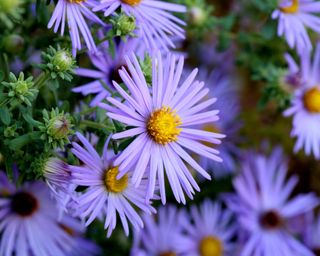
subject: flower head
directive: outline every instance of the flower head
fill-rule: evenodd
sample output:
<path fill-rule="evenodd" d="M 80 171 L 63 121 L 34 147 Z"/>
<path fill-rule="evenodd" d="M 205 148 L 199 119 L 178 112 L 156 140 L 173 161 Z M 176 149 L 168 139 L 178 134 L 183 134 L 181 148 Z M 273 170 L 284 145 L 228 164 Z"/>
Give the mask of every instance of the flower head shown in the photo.
<path fill-rule="evenodd" d="M 290 220 L 300 215 L 312 211 L 318 204 L 318 200 L 313 193 L 303 195 L 299 195 L 291 199 L 289 197 L 298 181 L 297 177 L 293 176 L 287 182 L 285 179 L 287 172 L 287 164 L 283 156 L 280 148 L 276 148 L 269 157 L 254 153 L 249 153 L 242 166 L 242 173 L 233 181 L 236 192 L 236 195 L 231 195 L 225 199 L 229 207 L 236 215 L 240 226 L 248 238 L 243 248 L 242 255 L 275 255 L 279 254 L 286 255 L 314 255 L 305 246 L 296 239 L 290 228 Z"/>
<path fill-rule="evenodd" d="M 6 194 L 0 193 L 0 232 L 2 236 L 0 243 L 0 255 L 28 255 L 41 256 L 45 255 L 52 256 L 60 255 L 63 256 L 68 254 L 74 244 L 74 239 L 60 228 L 58 224 L 58 212 L 55 206 L 55 202 L 51 199 L 49 190 L 45 184 L 40 182 L 35 182 L 30 184 L 26 184 L 21 188 L 14 188 L 11 184 Z M 4 179 L 4 175 L 1 171 L 0 176 L 0 181 Z M 4 182 L 0 182 L 0 189 L 3 183 Z"/>
<path fill-rule="evenodd" d="M 48 24 L 48 28 L 52 28 L 54 25 L 54 32 L 56 33 L 61 26 L 61 35 L 65 34 L 64 33 L 65 27 L 65 23 L 67 20 L 71 40 L 72 44 L 72 52 L 75 57 L 76 51 L 81 49 L 80 33 L 81 34 L 89 51 L 93 52 L 97 51 L 97 49 L 89 28 L 84 18 L 86 18 L 93 23 L 97 23 L 104 26 L 104 23 L 94 14 L 90 11 L 93 7 L 97 6 L 97 2 L 94 0 L 58 0 L 57 4 L 50 20 Z"/>
<path fill-rule="evenodd" d="M 119 168 L 120 177 L 132 171 L 133 183 L 138 187 L 145 173 L 149 179 L 147 198 L 152 198 L 157 180 L 159 182 L 161 197 L 164 204 L 166 200 L 165 187 L 165 172 L 177 201 L 185 203 L 184 190 L 191 199 L 194 189 L 200 189 L 186 165 L 184 160 L 203 176 L 210 179 L 209 175 L 189 154 L 185 149 L 216 161 L 222 161 L 218 154 L 218 150 L 200 143 L 204 141 L 218 145 L 224 136 L 218 133 L 204 131 L 196 128 L 199 124 L 211 123 L 218 120 L 218 110 L 207 110 L 217 99 L 211 98 L 205 101 L 201 101 L 209 92 L 202 82 L 194 81 L 197 73 L 197 68 L 192 72 L 183 83 L 179 83 L 183 67 L 183 57 L 176 63 L 176 56 L 170 55 L 163 61 L 160 54 L 153 57 L 152 89 L 149 88 L 136 57 L 132 53 L 126 60 L 128 71 L 123 67 L 119 72 L 120 76 L 130 92 L 130 95 L 114 82 L 115 88 L 127 102 L 123 103 L 109 96 L 108 101 L 116 107 L 101 103 L 100 106 L 108 110 L 108 116 L 133 128 L 117 134 L 113 135 L 113 139 L 119 139 L 136 136 L 132 143 L 116 158 L 115 163 Z"/>
<path fill-rule="evenodd" d="M 108 16 L 114 13 L 119 6 L 123 12 L 129 16 L 135 16 L 137 27 L 138 27 L 137 34 L 143 38 L 148 49 L 152 50 L 157 49 L 164 49 L 168 52 L 169 47 L 176 48 L 170 36 L 175 36 L 184 39 L 184 30 L 178 25 L 183 25 L 186 23 L 172 15 L 169 11 L 178 12 L 186 12 L 186 7 L 181 5 L 161 1 L 139 0 L 112 0 L 114 1 L 103 0 L 100 5 L 99 5 L 93 9 L 95 11 L 104 10 L 104 15 Z"/>
<path fill-rule="evenodd" d="M 146 187 L 145 181 L 137 188 L 133 187 L 131 174 L 127 174 L 118 180 L 118 167 L 113 163 L 114 156 L 108 150 L 108 144 L 109 140 L 106 141 L 101 157 L 92 146 L 81 134 L 77 133 L 78 138 L 85 147 L 81 147 L 76 141 L 72 143 L 73 147 L 72 151 L 75 156 L 85 164 L 82 166 L 69 166 L 73 176 L 72 183 L 79 186 L 85 186 L 88 188 L 77 198 L 76 206 L 77 210 L 76 214 L 83 218 L 87 218 L 86 225 L 89 225 L 96 217 L 105 218 L 105 229 L 107 229 L 107 235 L 110 236 L 115 228 L 117 221 L 117 215 L 119 215 L 126 234 L 129 234 L 128 220 L 133 225 L 135 229 L 141 228 L 143 224 L 142 220 L 134 208 L 134 206 L 149 214 L 154 210 L 146 199 L 145 201 Z"/>
<path fill-rule="evenodd" d="M 223 210 L 221 205 L 218 203 L 213 203 L 207 200 L 202 203 L 199 209 L 194 205 L 191 209 L 191 219 L 187 218 L 182 221 L 182 225 L 186 232 L 186 236 L 189 238 L 184 249 L 189 255 L 210 256 L 215 256 L 232 255 L 233 244 L 231 242 L 236 230 L 235 225 L 231 223 L 232 213 L 228 210 Z"/>
<path fill-rule="evenodd" d="M 159 256 L 172 256 L 181 255 L 188 241 L 183 233 L 183 228 L 180 224 L 183 217 L 183 213 L 173 206 L 171 205 L 164 207 L 160 207 L 156 216 L 144 215 L 143 218 L 145 224 L 144 228 L 134 233 L 134 245 L 131 252 L 132 256 L 138 255 Z"/>
<path fill-rule="evenodd" d="M 305 153 L 308 155 L 313 154 L 318 159 L 320 159 L 320 134 L 317 129 L 320 124 L 320 77 L 317 70 L 320 66 L 318 60 L 320 53 L 320 46 L 318 43 L 313 62 L 311 60 L 311 55 L 307 52 L 303 55 L 302 55 L 300 72 L 302 84 L 296 90 L 290 106 L 284 113 L 285 116 L 289 116 L 293 115 L 293 128 L 291 134 L 292 137 L 297 137 L 297 141 L 294 150 L 296 152 L 303 148 Z"/>
<path fill-rule="evenodd" d="M 312 45 L 306 28 L 309 28 L 313 30 L 318 33 L 320 33 L 319 25 L 320 19 L 317 15 L 320 11 L 320 6 L 318 1 L 311 0 L 282 0 L 277 10 L 272 13 L 272 19 L 279 19 L 278 30 L 278 35 L 280 36 L 284 35 L 285 38 L 290 47 L 292 48 L 296 47 L 299 52 L 312 49 Z"/>

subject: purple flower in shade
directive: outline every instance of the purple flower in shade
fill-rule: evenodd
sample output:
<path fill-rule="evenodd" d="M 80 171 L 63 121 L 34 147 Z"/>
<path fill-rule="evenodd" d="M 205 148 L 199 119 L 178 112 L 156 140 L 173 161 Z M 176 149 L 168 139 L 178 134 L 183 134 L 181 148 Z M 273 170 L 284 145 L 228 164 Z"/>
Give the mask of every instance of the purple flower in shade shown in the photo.
<path fill-rule="evenodd" d="M 304 83 L 301 72 L 298 65 L 292 57 L 292 56 L 287 53 L 284 55 L 288 65 L 288 72 L 285 77 L 284 79 L 284 83 L 288 85 L 289 85 L 288 91 L 290 91 L 290 92 L 300 88 Z"/>
<path fill-rule="evenodd" d="M 303 256 L 314 255 L 302 243 L 298 241 L 291 230 L 290 223 L 294 218 L 311 211 L 318 205 L 318 200 L 314 194 L 298 195 L 290 200 L 289 197 L 298 181 L 297 177 L 293 176 L 286 183 L 285 179 L 287 172 L 287 161 L 284 159 L 281 148 L 276 148 L 269 157 L 254 153 L 249 153 L 242 166 L 242 172 L 234 181 L 235 195 L 226 196 L 226 201 L 229 208 L 234 212 L 237 217 L 241 229 L 247 237 L 240 256 L 256 255 L 257 256 L 282 255 L 299 255 Z"/>
<path fill-rule="evenodd" d="M 23 255 L 44 256 L 62 256 L 67 255 L 74 244 L 74 239 L 61 229 L 58 224 L 58 211 L 56 207 L 55 202 L 51 200 L 49 190 L 45 184 L 41 182 L 37 182 L 26 184 L 21 188 L 14 189 L 5 179 L 4 174 L 0 173 L 1 186 L 5 185 L 5 188 L 1 187 L 0 191 L 6 190 L 8 193 L 0 193 L 0 231 L 1 235 L 0 246 L 0 255 L 7 256 L 15 255 L 19 256 Z"/>
<path fill-rule="evenodd" d="M 314 251 L 316 255 L 319 255 L 320 249 L 320 243 L 319 239 L 320 233 L 320 217 L 319 212 L 316 216 L 312 211 L 312 213 L 306 214 L 305 219 L 306 219 L 304 227 L 304 240 L 305 242 L 308 246 L 310 248 Z"/>
<path fill-rule="evenodd" d="M 50 20 L 48 24 L 48 28 L 52 28 L 54 25 L 54 32 L 56 33 L 61 26 L 61 35 L 63 35 L 65 28 L 65 23 L 67 20 L 69 32 L 72 44 L 72 51 L 74 56 L 76 55 L 76 51 L 81 49 L 81 43 L 80 34 L 81 34 L 89 51 L 92 52 L 98 51 L 97 50 L 95 43 L 85 19 L 86 18 L 92 22 L 100 24 L 102 27 L 104 24 L 90 9 L 97 6 L 98 2 L 94 0 L 58 0 L 57 4 Z"/>
<path fill-rule="evenodd" d="M 61 221 L 60 220 L 59 224 L 63 231 L 64 231 L 72 237 L 74 238 L 75 242 L 72 248 L 68 254 L 66 255 L 71 256 L 86 256 L 101 255 L 101 250 L 96 244 L 89 240 L 85 238 L 84 239 L 85 228 L 83 224 L 82 226 L 82 223 L 76 219 L 69 216 L 65 215 Z"/>
<path fill-rule="evenodd" d="M 148 215 L 143 215 L 143 220 L 145 225 L 143 229 L 139 230 L 134 233 L 134 242 L 133 246 L 131 250 L 131 256 L 172 256 L 181 255 L 188 241 L 186 237 L 183 233 L 183 229 L 180 223 L 182 220 L 184 212 L 179 211 L 175 206 L 170 205 L 165 207 L 160 207 L 156 216 Z"/>
<path fill-rule="evenodd" d="M 196 206 L 191 207 L 191 219 L 187 217 L 182 221 L 182 225 L 186 233 L 188 240 L 184 247 L 184 253 L 181 255 L 190 256 L 213 256 L 234 255 L 232 252 L 234 247 L 230 240 L 235 236 L 236 225 L 231 223 L 232 215 L 231 211 L 227 210 L 223 210 L 220 203 L 213 203 L 206 199 L 198 209 Z"/>
<path fill-rule="evenodd" d="M 272 19 L 279 19 L 278 30 L 278 35 L 280 36 L 284 35 L 285 38 L 290 47 L 292 48 L 296 47 L 299 53 L 302 51 L 312 50 L 312 46 L 306 27 L 311 29 L 320 34 L 320 18 L 316 14 L 320 14 L 320 2 L 312 0 L 282 0 L 277 10 L 272 13 Z"/>
<path fill-rule="evenodd" d="M 119 79 L 118 70 L 125 64 L 124 55 L 132 51 L 137 53 L 138 51 L 138 56 L 142 58 L 144 53 L 141 47 L 141 40 L 137 39 L 130 39 L 126 42 L 121 41 L 116 47 L 115 54 L 113 58 L 109 52 L 109 45 L 104 43 L 104 47 L 99 52 L 92 54 L 88 53 L 93 65 L 99 70 L 88 69 L 84 68 L 77 68 L 76 73 L 80 76 L 92 78 L 97 80 L 80 86 L 73 89 L 72 92 L 82 93 L 83 95 L 96 94 L 96 95 L 89 105 L 95 106 L 106 98 L 106 97 L 111 95 L 110 90 L 113 91 L 112 80 L 116 81 L 120 83 Z"/>
<path fill-rule="evenodd" d="M 222 144 L 215 147 L 220 151 L 220 155 L 223 160 L 221 164 L 208 158 L 201 156 L 200 161 L 201 166 L 206 170 L 210 170 L 215 178 L 219 178 L 231 173 L 236 169 L 235 157 L 239 155 L 239 150 L 235 144 L 237 140 L 237 133 L 241 125 L 237 119 L 239 112 L 239 106 L 238 91 L 236 82 L 227 76 L 221 71 L 217 70 L 208 75 L 204 74 L 201 74 L 200 78 L 206 82 L 210 90 L 210 97 L 217 98 L 217 102 L 215 104 L 215 108 L 219 109 L 220 111 L 219 115 L 224 117 L 216 122 L 202 125 L 199 127 L 205 131 L 222 133 L 226 135 L 226 138 Z M 214 147 L 215 145 L 208 143 L 204 144 L 210 147 Z"/>
<path fill-rule="evenodd" d="M 105 144 L 101 158 L 86 138 L 77 132 L 78 138 L 85 147 L 81 147 L 76 141 L 72 143 L 73 147 L 72 151 L 75 156 L 85 164 L 82 166 L 70 166 L 73 178 L 72 182 L 79 186 L 85 186 L 89 187 L 76 199 L 76 205 L 77 210 L 76 214 L 83 218 L 87 218 L 86 225 L 89 225 L 96 217 L 105 218 L 105 227 L 109 238 L 116 226 L 117 218 L 117 213 L 119 216 L 126 234 L 129 234 L 128 220 L 137 229 L 143 227 L 143 222 L 134 207 L 138 208 L 149 214 L 154 211 L 150 204 L 145 198 L 147 187 L 147 181 L 142 181 L 139 187 L 135 188 L 132 183 L 132 178 L 130 174 L 127 174 L 120 179 L 117 179 L 118 171 L 118 167 L 113 163 L 114 156 L 107 157 L 107 153 L 111 154 L 108 150 L 109 138 Z"/>
<path fill-rule="evenodd" d="M 134 128 L 113 135 L 113 139 L 119 139 L 136 136 L 132 143 L 125 149 L 115 161 L 115 165 L 119 166 L 119 178 L 128 173 L 133 173 L 132 180 L 135 186 L 139 185 L 146 172 L 149 179 L 147 199 L 153 197 L 155 186 L 158 180 L 163 205 L 166 201 L 165 184 L 165 172 L 177 201 L 185 203 L 184 190 L 191 199 L 195 189 L 199 191 L 200 189 L 184 162 L 185 161 L 205 178 L 210 179 L 210 175 L 187 153 L 184 148 L 217 161 L 223 161 L 218 155 L 218 150 L 202 144 L 201 141 L 219 144 L 224 135 L 205 131 L 195 128 L 201 124 L 210 123 L 218 120 L 218 110 L 205 110 L 217 100 L 210 98 L 204 102 L 200 101 L 209 93 L 209 89 L 204 88 L 204 82 L 194 81 L 198 71 L 196 68 L 183 83 L 180 83 L 184 60 L 181 56 L 177 64 L 175 55 L 168 54 L 167 58 L 163 61 L 159 53 L 153 59 L 152 90 L 148 87 L 136 57 L 132 54 L 126 58 L 126 63 L 131 76 L 123 67 L 119 72 L 120 76 L 130 92 L 130 96 L 114 81 L 114 86 L 121 96 L 126 100 L 126 105 L 111 97 L 107 100 L 116 107 L 102 103 L 99 105 L 108 111 L 107 115 L 111 118 Z"/>
<path fill-rule="evenodd" d="M 320 56 L 320 44 L 317 44 L 317 46 L 313 62 L 312 63 L 310 53 L 306 52 L 301 57 L 301 72 L 303 84 L 295 93 L 292 100 L 291 105 L 284 113 L 285 116 L 293 116 L 293 128 L 291 132 L 291 137 L 297 137 L 297 141 L 294 150 L 296 152 L 303 148 L 305 153 L 308 155 L 313 154 L 318 159 L 320 159 L 320 133 L 318 128 L 320 124 L 320 73 L 319 75 L 320 64 L 319 60 Z"/>
<path fill-rule="evenodd" d="M 185 22 L 184 22 L 173 15 L 169 12 L 186 12 L 186 6 L 170 3 L 164 1 L 144 0 L 103 0 L 100 5 L 92 10 L 97 11 L 104 10 L 104 15 L 107 16 L 115 12 L 116 9 L 121 6 L 121 9 L 128 15 L 133 15 L 136 19 L 138 28 L 137 34 L 142 37 L 148 49 L 162 49 L 168 51 L 169 47 L 176 48 L 171 37 L 177 37 L 183 39 L 185 38 L 183 29 L 178 25 L 185 25 Z"/>

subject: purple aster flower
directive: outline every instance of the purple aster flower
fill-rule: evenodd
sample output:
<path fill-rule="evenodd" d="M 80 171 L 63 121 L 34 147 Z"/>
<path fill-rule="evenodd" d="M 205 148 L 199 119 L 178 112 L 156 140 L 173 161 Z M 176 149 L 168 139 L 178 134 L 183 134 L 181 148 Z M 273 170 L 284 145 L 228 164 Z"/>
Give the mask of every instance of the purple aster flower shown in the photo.
<path fill-rule="evenodd" d="M 69 216 L 65 215 L 59 224 L 63 231 L 64 231 L 72 237 L 74 238 L 75 242 L 72 248 L 68 254 L 68 256 L 86 256 L 101 255 L 101 250 L 96 244 L 89 240 L 85 238 L 84 239 L 85 228 L 83 224 L 78 220 Z"/>
<path fill-rule="evenodd" d="M 185 245 L 183 255 L 190 256 L 213 256 L 232 255 L 233 247 L 234 247 L 230 240 L 235 236 L 236 225 L 231 223 L 232 213 L 228 210 L 223 210 L 220 203 L 213 203 L 206 199 L 198 209 L 196 206 L 191 207 L 191 219 L 187 218 L 182 222 L 183 227 L 186 231 L 188 241 Z"/>
<path fill-rule="evenodd" d="M 56 207 L 55 202 L 50 199 L 50 192 L 45 184 L 41 182 L 37 182 L 26 184 L 21 188 L 13 189 L 13 185 L 10 185 L 1 174 L 1 185 L 0 190 L 3 190 L 2 184 L 7 184 L 4 189 L 9 193 L 0 194 L 0 231 L 1 235 L 0 246 L 0 255 L 7 256 L 15 255 L 19 256 L 24 255 L 42 256 L 46 255 L 50 256 L 67 255 L 74 243 L 74 239 L 61 229 L 58 224 L 58 211 Z"/>
<path fill-rule="evenodd" d="M 169 47 L 176 48 L 171 37 L 177 37 L 183 39 L 185 38 L 183 29 L 178 25 L 186 25 L 183 21 L 174 16 L 169 12 L 186 12 L 186 6 L 170 3 L 164 1 L 144 0 L 103 0 L 100 5 L 92 10 L 97 11 L 104 10 L 104 15 L 107 16 L 114 13 L 119 7 L 128 15 L 133 15 L 136 19 L 138 30 L 138 35 L 142 37 L 148 49 L 158 49 L 160 48 L 168 51 Z"/>
<path fill-rule="evenodd" d="M 281 148 L 276 148 L 269 157 L 254 153 L 248 154 L 242 166 L 242 172 L 233 182 L 237 194 L 225 197 L 228 206 L 236 215 L 240 226 L 248 238 L 245 241 L 241 255 L 245 256 L 250 255 L 264 256 L 271 255 L 301 255 L 305 256 L 314 254 L 298 240 L 291 231 L 290 222 L 293 219 L 314 209 L 318 204 L 318 200 L 314 194 L 298 195 L 291 199 L 289 197 L 298 181 L 297 177 L 291 176 L 287 182 L 285 179 L 287 172 L 287 161 L 283 157 Z"/>
<path fill-rule="evenodd" d="M 148 215 L 143 215 L 143 220 L 145 225 L 143 229 L 139 230 L 134 233 L 134 245 L 131 251 L 131 256 L 173 256 L 180 255 L 184 251 L 188 241 L 183 233 L 183 229 L 180 223 L 183 218 L 184 212 L 179 211 L 176 207 L 171 205 L 164 207 L 160 207 L 156 216 Z"/>
<path fill-rule="evenodd" d="M 105 143 L 102 156 L 100 156 L 85 137 L 78 133 L 77 136 L 83 145 L 83 148 L 76 142 L 72 143 L 73 147 L 72 151 L 75 156 L 85 164 L 82 166 L 70 166 L 73 178 L 72 182 L 79 186 L 84 186 L 88 187 L 82 194 L 78 196 L 76 204 L 77 214 L 82 218 L 87 218 L 86 225 L 88 225 L 96 218 L 105 218 L 105 228 L 107 231 L 107 237 L 111 236 L 112 232 L 116 226 L 118 214 L 127 236 L 129 233 L 128 221 L 137 229 L 143 227 L 143 223 L 141 218 L 138 214 L 134 207 L 135 207 L 149 214 L 154 211 L 149 202 L 145 198 L 147 187 L 147 182 L 143 180 L 138 188 L 134 187 L 132 183 L 132 178 L 130 174 L 126 174 L 121 178 L 117 180 L 118 170 L 118 166 L 114 165 L 113 161 L 114 157 L 108 149 L 109 138 Z"/>
<path fill-rule="evenodd" d="M 284 78 L 284 81 L 285 85 L 289 85 L 288 91 L 292 92 L 292 91 L 300 88 L 304 83 L 302 76 L 301 71 L 299 67 L 295 61 L 292 57 L 292 56 L 287 53 L 286 55 L 285 53 L 285 58 L 287 62 L 288 66 L 288 72 Z"/>
<path fill-rule="evenodd" d="M 118 70 L 125 64 L 124 55 L 132 51 L 137 53 L 138 51 L 138 56 L 142 58 L 144 53 L 141 47 L 141 41 L 138 39 L 131 39 L 126 42 L 121 41 L 115 48 L 115 56 L 113 58 L 109 52 L 109 44 L 104 44 L 104 46 L 99 52 L 92 54 L 89 53 L 89 56 L 92 63 L 98 70 L 89 69 L 83 68 L 79 68 L 75 71 L 79 76 L 88 77 L 96 80 L 72 89 L 73 92 L 82 93 L 83 95 L 96 94 L 96 95 L 89 105 L 95 106 L 107 97 L 111 95 L 110 91 L 114 89 L 112 85 L 112 80 L 116 81 L 120 83 L 119 79 Z"/>
<path fill-rule="evenodd" d="M 88 25 L 85 20 L 85 17 L 92 22 L 100 24 L 102 27 L 104 24 L 96 15 L 92 13 L 91 9 L 96 6 L 97 6 L 98 2 L 94 0 L 58 0 L 57 4 L 50 20 L 48 24 L 48 28 L 52 28 L 54 25 L 54 32 L 56 33 L 61 26 L 61 35 L 65 34 L 64 33 L 65 27 L 65 23 L 67 20 L 70 37 L 71 38 L 73 55 L 76 56 L 76 51 L 81 49 L 81 43 L 80 34 L 81 34 L 89 51 L 93 52 L 97 51 L 95 43 Z"/>
<path fill-rule="evenodd" d="M 305 153 L 308 155 L 313 154 L 318 159 L 320 159 L 320 133 L 318 129 L 320 122 L 320 76 L 318 71 L 320 68 L 319 57 L 320 59 L 320 44 L 317 44 L 317 46 L 313 62 L 312 63 L 310 53 L 306 52 L 301 57 L 301 72 L 303 84 L 295 93 L 292 100 L 291 105 L 284 113 L 285 116 L 293 116 L 293 128 L 291 132 L 291 137 L 297 137 L 297 141 L 294 150 L 296 152 L 303 148 Z"/>
<path fill-rule="evenodd" d="M 126 58 L 126 63 L 131 76 L 123 67 L 119 72 L 120 76 L 130 92 L 130 95 L 114 81 L 114 86 L 121 96 L 126 100 L 125 104 L 116 99 L 109 97 L 108 101 L 116 107 L 102 103 L 99 105 L 108 111 L 107 116 L 134 128 L 113 135 L 113 139 L 119 139 L 136 136 L 132 143 L 127 147 L 115 161 L 115 165 L 119 166 L 119 178 L 128 173 L 133 173 L 132 182 L 138 187 L 146 172 L 149 179 L 147 198 L 152 198 L 157 181 L 159 182 L 162 204 L 166 203 L 165 182 L 165 172 L 177 201 L 185 203 L 184 190 L 191 199 L 195 188 L 198 192 L 200 189 L 190 172 L 185 163 L 186 162 L 204 177 L 210 180 L 210 175 L 195 161 L 185 149 L 219 162 L 221 158 L 217 156 L 220 151 L 202 144 L 201 141 L 219 144 L 224 135 L 212 132 L 208 132 L 197 128 L 200 124 L 211 123 L 218 120 L 218 110 L 207 110 L 208 107 L 214 103 L 217 99 L 210 98 L 205 101 L 200 101 L 209 93 L 209 89 L 204 88 L 204 83 L 195 80 L 198 70 L 193 70 L 184 82 L 180 83 L 184 60 L 181 56 L 177 64 L 175 55 L 168 54 L 167 58 L 163 61 L 159 53 L 153 59 L 152 90 L 148 87 L 137 59 L 133 54 Z"/>
<path fill-rule="evenodd" d="M 316 14 L 320 14 L 320 2 L 312 0 L 282 0 L 277 10 L 272 13 L 272 19 L 279 19 L 278 30 L 278 35 L 280 36 L 284 35 L 285 38 L 290 47 L 292 48 L 296 47 L 299 52 L 313 49 L 312 48 L 312 45 L 306 28 L 309 28 L 318 33 L 320 33 L 320 18 Z"/>
<path fill-rule="evenodd" d="M 239 155 L 239 150 L 235 144 L 238 139 L 237 137 L 237 133 L 240 127 L 240 123 L 237 119 L 239 112 L 239 103 L 237 83 L 228 76 L 222 73 L 222 71 L 217 70 L 208 75 L 204 73 L 200 75 L 210 88 L 209 96 L 217 98 L 217 102 L 215 104 L 215 108 L 219 109 L 220 111 L 219 115 L 224 117 L 216 122 L 207 124 L 200 126 L 204 131 L 216 132 L 225 134 L 226 138 L 222 144 L 215 147 L 220 151 L 220 155 L 223 160 L 222 164 L 217 162 L 205 157 L 200 157 L 200 165 L 206 170 L 210 170 L 215 178 L 219 178 L 231 173 L 233 173 L 236 167 L 235 157 Z M 208 143 L 204 143 L 210 147 L 214 147 L 215 145 Z"/>

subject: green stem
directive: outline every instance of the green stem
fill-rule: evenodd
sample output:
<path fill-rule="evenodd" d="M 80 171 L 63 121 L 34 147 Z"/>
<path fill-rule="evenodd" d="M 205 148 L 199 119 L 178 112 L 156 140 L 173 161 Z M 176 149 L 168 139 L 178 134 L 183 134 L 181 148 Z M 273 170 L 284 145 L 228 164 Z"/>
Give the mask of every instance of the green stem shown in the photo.
<path fill-rule="evenodd" d="M 37 78 L 34 83 L 34 87 L 38 89 L 42 88 L 47 81 L 48 81 L 50 77 L 50 73 L 46 72 L 42 72 Z"/>
<path fill-rule="evenodd" d="M 92 128 L 100 130 L 104 130 L 111 131 L 115 128 L 112 126 L 108 126 L 103 124 L 97 123 L 93 121 L 87 120 L 83 120 L 81 121 L 80 122 L 80 126 L 83 126 Z"/>

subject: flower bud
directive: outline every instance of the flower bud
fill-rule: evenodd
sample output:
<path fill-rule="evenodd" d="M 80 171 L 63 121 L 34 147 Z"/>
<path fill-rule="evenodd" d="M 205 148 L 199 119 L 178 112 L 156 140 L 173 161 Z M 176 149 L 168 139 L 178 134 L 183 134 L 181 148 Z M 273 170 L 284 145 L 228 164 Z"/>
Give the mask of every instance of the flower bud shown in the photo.
<path fill-rule="evenodd" d="M 55 139 L 58 140 L 67 138 L 70 133 L 71 124 L 70 120 L 67 116 L 60 114 L 62 115 L 56 116 L 54 117 L 49 120 L 48 129 L 48 134 Z"/>
<path fill-rule="evenodd" d="M 63 72 L 69 70 L 74 65 L 74 61 L 71 54 L 67 51 L 63 50 L 58 50 L 53 57 L 52 62 L 52 63 L 54 66 L 56 71 Z"/>
<path fill-rule="evenodd" d="M 113 25 L 113 29 L 115 32 L 116 36 L 123 36 L 130 35 L 136 28 L 136 21 L 134 16 L 127 16 L 126 14 L 122 13 L 121 14 L 114 17 L 111 21 L 111 22 Z"/>
<path fill-rule="evenodd" d="M 7 36 L 3 39 L 3 46 L 5 50 L 6 51 L 10 53 L 15 54 L 19 53 L 23 48 L 24 43 L 24 39 L 21 36 L 14 34 Z"/>

